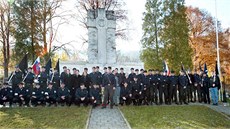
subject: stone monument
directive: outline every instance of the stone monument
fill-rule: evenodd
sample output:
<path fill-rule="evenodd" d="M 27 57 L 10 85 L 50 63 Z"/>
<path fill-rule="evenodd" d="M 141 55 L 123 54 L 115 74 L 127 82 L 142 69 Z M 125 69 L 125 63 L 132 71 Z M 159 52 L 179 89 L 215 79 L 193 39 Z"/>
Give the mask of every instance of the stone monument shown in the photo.
<path fill-rule="evenodd" d="M 107 11 L 103 8 L 99 8 L 101 9 L 93 10 L 89 10 L 87 14 L 87 18 L 88 38 L 88 62 L 91 64 L 102 64 L 100 65 L 112 64 L 116 63 L 116 46 L 115 39 L 116 23 L 116 19 L 114 15 L 114 11 Z"/>

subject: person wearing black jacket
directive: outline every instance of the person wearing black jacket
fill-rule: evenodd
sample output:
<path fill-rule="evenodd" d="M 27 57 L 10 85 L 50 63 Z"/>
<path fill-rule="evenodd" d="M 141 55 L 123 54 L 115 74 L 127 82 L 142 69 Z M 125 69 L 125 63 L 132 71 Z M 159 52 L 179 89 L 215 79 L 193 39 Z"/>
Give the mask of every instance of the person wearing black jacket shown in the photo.
<path fill-rule="evenodd" d="M 30 93 L 28 89 L 24 88 L 24 82 L 23 84 L 22 82 L 18 84 L 18 88 L 16 88 L 14 92 L 13 103 L 19 103 L 19 106 L 22 106 L 23 102 L 25 102 L 25 106 L 29 107 L 30 95 Z"/>
<path fill-rule="evenodd" d="M 71 97 L 71 102 L 74 103 L 75 101 L 75 94 L 77 89 L 80 88 L 81 80 L 81 75 L 79 74 L 79 70 L 75 68 L 73 68 L 73 74 L 71 76 L 71 83 L 72 87 L 71 85 L 72 89 L 70 89 L 70 93 L 72 98 Z"/>
<path fill-rule="evenodd" d="M 84 106 L 87 106 L 88 104 L 89 99 L 88 96 L 88 92 L 85 86 L 83 85 L 85 84 L 81 84 L 79 88 L 77 88 L 75 95 L 75 103 L 77 106 L 81 106 L 80 105 L 82 102 Z"/>
<path fill-rule="evenodd" d="M 187 99 L 187 91 L 188 79 L 184 72 L 182 70 L 180 73 L 179 79 L 178 77 L 179 83 L 179 100 L 181 105 L 182 103 L 183 102 L 185 103 L 183 104 L 188 104 Z"/>
<path fill-rule="evenodd" d="M 34 73 L 32 73 L 32 69 L 30 66 L 28 69 L 28 72 L 25 78 L 25 82 L 24 80 L 25 84 L 25 88 L 30 90 L 30 92 L 33 88 L 33 85 L 35 77 Z"/>
<path fill-rule="evenodd" d="M 131 90 L 132 90 L 130 86 L 129 87 L 128 82 L 124 82 L 124 86 L 121 87 L 120 99 L 120 103 L 123 107 L 124 103 L 127 105 L 130 105 L 132 99 L 132 95 Z"/>
<path fill-rule="evenodd" d="M 162 76 L 161 77 L 161 90 L 159 90 L 159 96 L 160 104 L 164 103 L 163 102 L 163 94 L 164 96 L 164 100 L 165 104 L 168 104 L 168 90 L 169 80 L 167 74 L 166 76 L 167 71 L 164 71 Z"/>
<path fill-rule="evenodd" d="M 49 76 L 48 75 L 44 66 L 43 65 L 40 73 L 38 77 L 38 80 L 41 88 L 44 89 L 47 87 L 47 81 Z"/>
<path fill-rule="evenodd" d="M 125 76 L 124 69 L 122 68 L 120 68 L 120 72 L 118 76 L 119 76 L 119 83 L 121 87 L 123 86 L 126 79 L 126 74 Z"/>
<path fill-rule="evenodd" d="M 93 84 L 93 85 L 90 89 L 89 98 L 90 96 L 91 103 L 93 108 L 94 108 L 100 104 L 101 102 L 101 92 L 99 86 L 95 84 Z"/>
<path fill-rule="evenodd" d="M 178 77 L 176 76 L 174 71 L 171 71 L 171 74 L 169 78 L 169 87 L 170 85 L 169 90 L 169 104 L 172 104 L 170 103 L 175 102 L 175 104 L 178 104 L 177 94 L 178 84 Z"/>
<path fill-rule="evenodd" d="M 110 101 L 110 107 L 112 110 L 113 106 L 113 96 L 115 89 L 116 79 L 115 81 L 115 76 L 112 72 L 112 68 L 110 67 L 108 67 L 108 73 L 103 76 L 102 83 L 102 91 L 104 91 L 104 96 L 103 107 L 101 108 L 106 108 L 106 105 L 108 101 L 108 97 Z"/>
<path fill-rule="evenodd" d="M 15 71 L 11 74 L 10 78 L 12 75 L 12 89 L 15 90 L 18 86 L 18 84 L 22 82 L 23 78 L 23 72 L 20 71 L 19 66 L 15 66 Z"/>
<path fill-rule="evenodd" d="M 199 101 L 200 103 L 202 99 L 201 96 L 201 81 L 202 81 L 201 77 L 198 73 L 197 70 L 194 74 L 194 78 L 193 76 L 194 80 L 194 102 L 196 102 L 197 100 L 196 92 L 198 96 L 198 103 Z"/>
<path fill-rule="evenodd" d="M 131 70 L 131 72 L 128 76 L 129 83 L 132 83 L 134 80 L 134 76 L 136 75 L 134 71 L 134 68 L 129 69 Z M 140 80 L 139 79 L 139 81 L 140 81 Z"/>
<path fill-rule="evenodd" d="M 204 103 L 206 103 L 210 104 L 210 99 L 209 90 L 210 84 L 210 80 L 206 73 L 203 74 L 203 75 L 201 87 L 202 91 L 202 95 L 203 99 L 202 99 Z"/>
<path fill-rule="evenodd" d="M 69 106 L 71 105 L 70 100 L 71 102 L 70 91 L 69 89 L 65 87 L 65 83 L 62 82 L 59 89 L 58 90 L 58 95 L 57 100 L 58 104 L 61 104 L 61 106 L 64 106 L 65 104 Z"/>
<path fill-rule="evenodd" d="M 56 91 L 60 86 L 60 76 L 57 69 L 55 68 L 54 67 L 54 72 L 52 73 L 51 74 L 49 78 L 49 82 L 53 84 L 52 89 L 53 87 Z"/>
<path fill-rule="evenodd" d="M 80 82 L 84 84 L 88 91 L 89 93 L 89 91 L 91 87 L 90 88 L 91 83 L 89 74 L 88 73 L 88 69 L 86 68 L 84 68 L 84 73 L 83 71 L 82 75 L 80 79 Z"/>
<path fill-rule="evenodd" d="M 56 104 L 57 100 L 57 89 L 55 88 L 53 88 L 53 83 L 50 82 L 48 85 L 48 86 L 44 92 L 45 100 L 45 102 L 49 105 L 47 106 L 51 106 L 51 104 L 54 104 L 54 106 L 57 106 L 57 102 Z"/>
<path fill-rule="evenodd" d="M 35 83 L 35 88 L 32 90 L 31 95 L 31 102 L 32 106 L 36 106 L 35 107 L 39 104 L 39 101 L 41 105 L 44 106 L 44 92 L 42 88 L 41 88 L 39 83 L 37 83 L 36 85 Z"/>
<path fill-rule="evenodd" d="M 138 78 L 143 79 L 141 80 L 141 84 L 143 87 L 143 95 L 142 93 L 143 97 L 144 105 L 149 105 L 151 99 L 150 98 L 150 83 L 148 74 L 146 70 L 144 72 L 144 76 L 142 77 L 139 76 Z"/>
<path fill-rule="evenodd" d="M 143 87 L 138 80 L 137 76 L 134 76 L 134 80 L 131 84 L 132 92 L 132 96 L 133 104 L 136 105 L 141 105 L 143 97 L 143 95 L 142 97 Z"/>
<path fill-rule="evenodd" d="M 9 102 L 9 106 L 11 107 L 13 102 L 13 89 L 8 86 L 8 83 L 4 82 L 2 88 L 0 90 L 0 104 L 4 106 L 5 106 L 5 103 L 8 102 Z"/>

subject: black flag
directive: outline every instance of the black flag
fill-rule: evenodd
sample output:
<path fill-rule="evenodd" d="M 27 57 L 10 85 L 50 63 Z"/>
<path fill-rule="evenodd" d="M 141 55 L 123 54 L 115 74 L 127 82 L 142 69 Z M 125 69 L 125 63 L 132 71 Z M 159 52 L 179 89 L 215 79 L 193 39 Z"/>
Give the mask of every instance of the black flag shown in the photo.
<path fill-rule="evenodd" d="M 59 58 L 56 64 L 55 68 L 57 71 L 59 76 L 60 74 L 59 62 Z"/>
<path fill-rule="evenodd" d="M 19 68 L 23 73 L 25 76 L 28 66 L 28 54 L 26 54 L 18 65 Z"/>
<path fill-rule="evenodd" d="M 50 75 L 50 70 L 52 67 L 52 62 L 50 58 L 45 67 L 46 71 L 47 74 Z"/>
<path fill-rule="evenodd" d="M 215 73 L 216 71 L 216 76 L 219 76 L 218 65 L 216 60 Z"/>

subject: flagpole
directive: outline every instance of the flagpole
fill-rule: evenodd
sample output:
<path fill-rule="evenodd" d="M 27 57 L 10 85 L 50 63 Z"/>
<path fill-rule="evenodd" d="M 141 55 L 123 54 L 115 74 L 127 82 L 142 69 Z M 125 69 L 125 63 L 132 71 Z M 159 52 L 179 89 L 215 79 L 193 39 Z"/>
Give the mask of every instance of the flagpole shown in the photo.
<path fill-rule="evenodd" d="M 221 79 L 221 73 L 220 66 L 220 62 L 219 47 L 219 41 L 218 30 L 218 26 L 217 11 L 217 4 L 216 0 L 215 1 L 215 7 L 216 19 L 215 23 L 216 21 L 216 39 L 217 53 L 217 58 L 218 70 L 220 81 L 220 89 L 221 87 L 220 92 L 220 96 L 221 102 L 223 97 L 222 95 L 223 91 L 222 93 L 223 89 Z"/>

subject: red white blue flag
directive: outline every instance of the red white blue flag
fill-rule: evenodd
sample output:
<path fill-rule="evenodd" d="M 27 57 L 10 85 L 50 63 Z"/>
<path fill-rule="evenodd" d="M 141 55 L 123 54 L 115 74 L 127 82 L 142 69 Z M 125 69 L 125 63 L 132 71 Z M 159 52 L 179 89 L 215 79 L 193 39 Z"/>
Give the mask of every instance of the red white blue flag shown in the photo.
<path fill-rule="evenodd" d="M 38 57 L 35 61 L 32 67 L 33 69 L 34 74 L 37 75 L 40 73 L 40 57 Z"/>
<path fill-rule="evenodd" d="M 165 60 L 164 63 L 164 72 L 167 72 L 168 77 L 170 75 L 170 71 L 168 66 Z"/>

